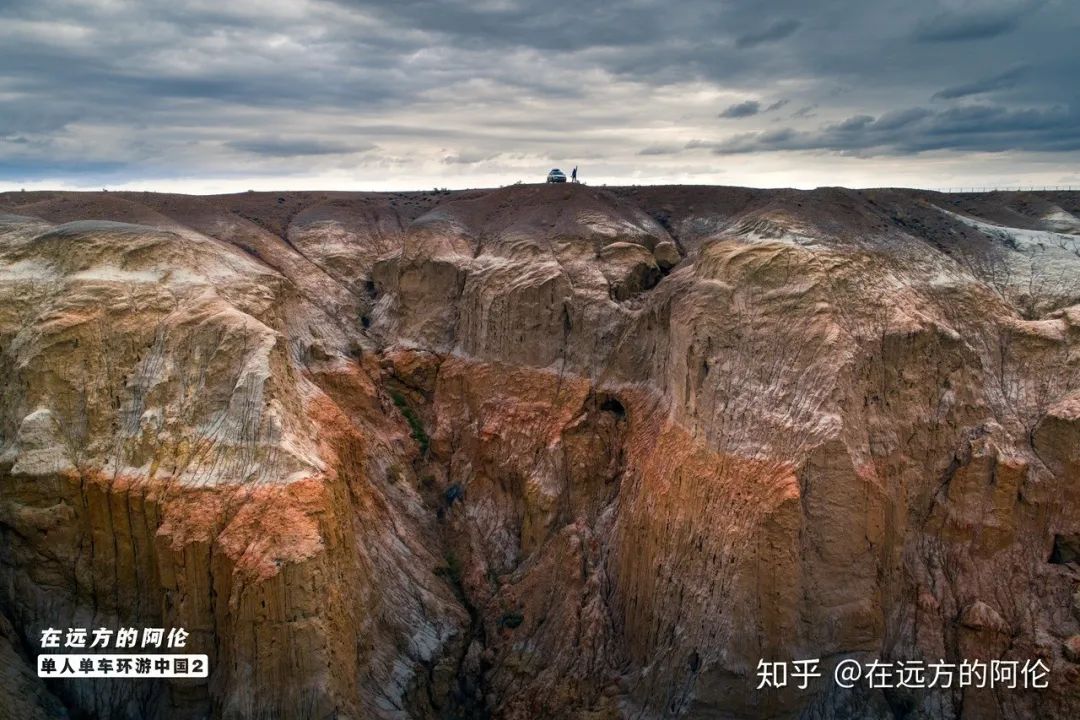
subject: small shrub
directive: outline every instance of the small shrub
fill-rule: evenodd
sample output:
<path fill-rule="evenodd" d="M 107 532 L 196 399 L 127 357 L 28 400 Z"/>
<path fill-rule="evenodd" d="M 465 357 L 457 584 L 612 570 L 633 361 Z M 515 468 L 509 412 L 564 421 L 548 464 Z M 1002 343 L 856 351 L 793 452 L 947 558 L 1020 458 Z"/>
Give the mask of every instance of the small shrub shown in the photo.
<path fill-rule="evenodd" d="M 410 407 L 402 395 L 396 392 L 391 392 L 391 397 L 394 403 L 399 409 L 410 427 L 411 431 L 411 436 L 418 444 L 422 453 L 426 455 L 428 451 L 430 443 L 430 439 L 423 427 L 423 425 L 415 411 Z"/>

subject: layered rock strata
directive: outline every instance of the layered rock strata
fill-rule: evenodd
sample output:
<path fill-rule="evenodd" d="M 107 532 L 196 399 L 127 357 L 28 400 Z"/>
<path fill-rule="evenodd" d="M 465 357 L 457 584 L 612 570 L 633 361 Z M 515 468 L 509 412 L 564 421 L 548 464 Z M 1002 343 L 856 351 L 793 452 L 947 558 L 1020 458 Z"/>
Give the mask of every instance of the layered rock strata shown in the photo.
<path fill-rule="evenodd" d="M 223 718 L 1073 718 L 1080 712 L 1080 195 L 1067 193 L 950 195 L 898 190 L 767 191 L 732 188 L 592 188 L 568 184 L 429 194 L 300 193 L 197 197 L 136 193 L 14 193 L 0 196 L 0 710 L 12 717 Z M 212 666 L 207 681 L 38 681 L 32 668 L 44 627 L 184 626 Z M 1049 689 L 841 689 L 827 678 L 830 667 L 849 657 L 882 660 L 1040 659 L 1051 669 Z M 757 661 L 820 658 L 826 676 L 806 689 L 757 690 Z"/>

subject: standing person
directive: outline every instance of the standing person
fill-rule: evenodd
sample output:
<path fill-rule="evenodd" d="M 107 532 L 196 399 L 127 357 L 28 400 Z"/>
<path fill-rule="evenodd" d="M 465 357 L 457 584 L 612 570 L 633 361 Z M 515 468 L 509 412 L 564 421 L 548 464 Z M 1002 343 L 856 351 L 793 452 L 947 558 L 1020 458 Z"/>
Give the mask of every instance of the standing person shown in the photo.
<path fill-rule="evenodd" d="M 577 166 L 575 166 L 572 171 L 571 175 L 572 183 L 577 183 L 577 170 L 578 170 Z"/>

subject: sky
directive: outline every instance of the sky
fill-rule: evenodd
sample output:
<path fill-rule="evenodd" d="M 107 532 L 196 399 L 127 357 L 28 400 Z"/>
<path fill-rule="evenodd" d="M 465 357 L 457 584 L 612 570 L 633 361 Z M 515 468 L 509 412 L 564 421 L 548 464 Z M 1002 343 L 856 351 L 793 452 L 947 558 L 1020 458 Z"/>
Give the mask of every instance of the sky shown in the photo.
<path fill-rule="evenodd" d="M 1068 0 L 389 0 L 0 0 L 0 189 L 128 189 L 204 193 L 281 189 L 378 190 L 483 187 L 542 181 L 550 167 L 578 168 L 581 180 L 593 184 L 713 184 L 770 187 L 952 187 L 1080 186 L 1080 1 Z"/>

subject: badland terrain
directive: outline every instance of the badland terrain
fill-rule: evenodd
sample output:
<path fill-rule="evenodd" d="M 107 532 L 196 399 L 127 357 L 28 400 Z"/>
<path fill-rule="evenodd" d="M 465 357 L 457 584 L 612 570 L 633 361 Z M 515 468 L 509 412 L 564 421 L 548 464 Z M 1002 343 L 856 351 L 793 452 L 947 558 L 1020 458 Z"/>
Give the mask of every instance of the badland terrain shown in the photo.
<path fill-rule="evenodd" d="M 1080 192 L 944 194 L 912 190 L 760 190 L 720 187 L 597 188 L 571 184 L 428 193 L 252 193 L 206 197 L 124 192 L 0 194 L 0 716 L 7 718 L 352 718 L 360 720 L 701 718 L 1080 718 Z M 34 660 L 46 627 L 185 627 L 189 651 L 209 654 L 207 681 L 39 680 Z M 840 689 L 826 670 L 846 657 L 883 660 L 1042 659 L 1051 670 L 1048 689 Z M 756 690 L 758 660 L 820 658 L 827 675 L 806 689 Z"/>

